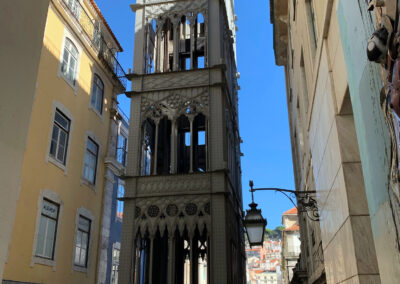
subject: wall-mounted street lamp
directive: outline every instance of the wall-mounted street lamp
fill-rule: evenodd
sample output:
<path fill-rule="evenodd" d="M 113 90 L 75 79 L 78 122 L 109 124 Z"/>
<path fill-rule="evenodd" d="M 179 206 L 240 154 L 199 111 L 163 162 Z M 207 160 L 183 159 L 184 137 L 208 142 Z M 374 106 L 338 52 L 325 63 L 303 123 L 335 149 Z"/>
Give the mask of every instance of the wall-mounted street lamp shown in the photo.
<path fill-rule="evenodd" d="M 316 194 L 316 191 L 298 191 L 286 189 L 274 188 L 253 188 L 254 184 L 252 180 L 249 181 L 250 190 L 252 197 L 252 202 L 250 205 L 249 203 L 250 209 L 245 211 L 247 212 L 244 220 L 244 224 L 250 246 L 256 246 L 263 245 L 264 236 L 267 220 L 263 217 L 261 213 L 261 209 L 257 209 L 257 205 L 254 201 L 254 192 L 261 190 L 270 191 L 274 191 L 279 192 L 285 195 L 298 210 L 298 212 L 306 212 L 309 219 L 315 221 L 319 221 L 319 214 L 316 200 L 310 195 Z M 296 198 L 298 206 L 297 206 L 292 198 Z"/>

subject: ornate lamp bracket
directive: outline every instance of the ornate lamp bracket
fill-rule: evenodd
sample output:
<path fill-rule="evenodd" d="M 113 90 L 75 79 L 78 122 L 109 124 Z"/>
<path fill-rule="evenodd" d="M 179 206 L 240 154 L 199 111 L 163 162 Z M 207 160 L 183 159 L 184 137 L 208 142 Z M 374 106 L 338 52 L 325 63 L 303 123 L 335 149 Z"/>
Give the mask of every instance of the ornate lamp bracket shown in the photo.
<path fill-rule="evenodd" d="M 291 202 L 298 210 L 298 212 L 306 213 L 308 218 L 313 221 L 320 221 L 320 217 L 317 202 L 315 199 L 316 191 L 299 191 L 286 189 L 276 188 L 253 188 L 254 184 L 251 179 L 249 182 L 250 187 L 250 191 L 252 195 L 252 200 L 254 203 L 254 199 L 253 192 L 262 190 L 267 191 L 272 191 L 279 192 L 286 196 Z M 297 205 L 294 201 L 295 198 L 297 201 Z"/>

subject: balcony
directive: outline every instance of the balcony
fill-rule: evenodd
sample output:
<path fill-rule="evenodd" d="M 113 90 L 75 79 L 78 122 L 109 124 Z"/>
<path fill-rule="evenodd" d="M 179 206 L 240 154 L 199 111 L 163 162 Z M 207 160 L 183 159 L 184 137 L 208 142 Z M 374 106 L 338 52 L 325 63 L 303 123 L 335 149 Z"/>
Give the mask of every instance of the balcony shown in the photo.
<path fill-rule="evenodd" d="M 78 0 L 59 0 L 63 6 L 73 17 L 77 22 L 87 38 L 90 41 L 97 53 L 98 57 L 106 68 L 113 74 L 114 79 L 116 79 L 120 86 L 121 92 L 125 92 L 127 85 L 127 80 L 126 75 L 122 67 L 116 57 L 116 48 L 110 48 L 111 44 L 107 43 L 101 29 L 102 24 L 101 15 L 97 15 L 97 18 L 91 17 L 86 10 Z"/>

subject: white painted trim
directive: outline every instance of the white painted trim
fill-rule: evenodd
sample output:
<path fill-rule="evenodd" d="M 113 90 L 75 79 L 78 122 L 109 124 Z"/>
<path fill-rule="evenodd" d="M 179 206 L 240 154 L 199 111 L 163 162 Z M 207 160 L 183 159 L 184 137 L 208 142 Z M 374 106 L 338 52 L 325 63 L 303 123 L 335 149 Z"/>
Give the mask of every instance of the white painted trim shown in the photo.
<path fill-rule="evenodd" d="M 57 101 L 53 101 L 53 103 L 51 121 L 48 137 L 47 147 L 45 159 L 46 163 L 50 162 L 64 171 L 64 174 L 67 175 L 68 173 L 68 165 L 70 149 L 70 145 L 73 129 L 74 123 L 74 119 L 71 113 L 64 105 Z M 65 165 L 64 165 L 55 159 L 50 155 L 50 151 L 52 135 L 55 117 L 55 115 L 56 109 L 57 109 L 65 115 L 70 121 L 70 126 L 67 143 L 67 149 L 65 159 Z"/>
<path fill-rule="evenodd" d="M 52 266 L 54 272 L 56 268 L 58 249 L 58 242 L 59 238 L 58 238 L 60 230 L 63 211 L 63 202 L 60 196 L 55 192 L 49 189 L 45 189 L 40 191 L 40 193 L 37 205 L 37 213 L 35 231 L 33 242 L 32 254 L 30 266 L 33 268 L 35 264 L 40 264 L 50 266 Z M 59 205 L 59 210 L 58 215 L 56 232 L 54 250 L 53 254 L 54 256 L 53 260 L 40 257 L 41 256 L 36 256 L 37 241 L 38 233 L 40 222 L 43 203 L 43 198 L 45 198 Z"/>
<path fill-rule="evenodd" d="M 72 34 L 65 25 L 64 28 L 64 32 L 62 44 L 60 51 L 60 55 L 58 71 L 58 77 L 59 77 L 63 78 L 66 83 L 74 90 L 74 94 L 77 95 L 79 82 L 79 75 L 80 65 L 82 53 L 82 48 L 79 43 L 79 42 Z M 61 68 L 63 60 L 64 49 L 66 40 L 66 38 L 70 39 L 78 50 L 78 54 L 76 70 L 75 79 L 75 85 L 67 78 L 66 77 L 61 70 Z"/>
<path fill-rule="evenodd" d="M 91 248 L 93 241 L 93 237 L 94 233 L 93 231 L 95 218 L 91 211 L 83 207 L 77 209 L 75 221 L 75 229 L 74 238 L 72 258 L 72 271 L 76 271 L 81 272 L 88 274 L 90 265 L 90 256 Z M 87 263 L 86 267 L 82 267 L 75 264 L 74 259 L 75 261 L 76 234 L 77 235 L 79 220 L 79 219 L 80 215 L 90 220 L 89 242 L 87 254 Z"/>
<path fill-rule="evenodd" d="M 96 192 L 97 192 L 97 189 L 99 181 L 99 169 L 100 159 L 102 151 L 102 146 L 100 141 L 97 137 L 93 132 L 88 130 L 89 131 L 86 131 L 84 148 L 83 155 L 82 165 L 81 176 L 81 180 L 80 184 L 82 185 L 86 185 L 87 186 Z M 85 160 L 86 152 L 87 148 L 88 138 L 91 138 L 98 146 L 98 150 L 96 168 L 95 179 L 94 184 L 89 181 L 83 176 Z"/>

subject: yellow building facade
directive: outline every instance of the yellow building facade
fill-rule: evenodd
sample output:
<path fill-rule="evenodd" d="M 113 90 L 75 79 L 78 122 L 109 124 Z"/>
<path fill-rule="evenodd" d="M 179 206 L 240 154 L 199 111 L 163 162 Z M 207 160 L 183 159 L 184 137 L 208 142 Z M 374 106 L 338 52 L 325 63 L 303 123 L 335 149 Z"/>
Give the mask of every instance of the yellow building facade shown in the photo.
<path fill-rule="evenodd" d="M 13 283 L 17 281 L 24 283 L 97 283 L 100 246 L 102 224 L 104 189 L 108 181 L 106 159 L 109 161 L 110 127 L 116 117 L 116 95 L 125 91 L 123 71 L 115 57 L 115 51 L 123 51 L 95 3 L 91 0 L 52 0 L 49 4 L 41 54 L 30 122 L 21 173 L 21 184 L 13 229 L 3 273 L 3 283 Z"/>

